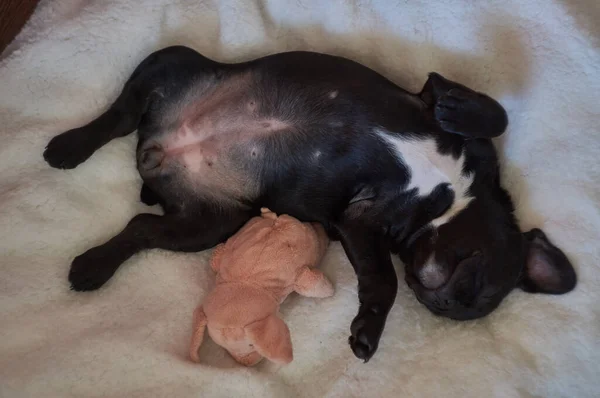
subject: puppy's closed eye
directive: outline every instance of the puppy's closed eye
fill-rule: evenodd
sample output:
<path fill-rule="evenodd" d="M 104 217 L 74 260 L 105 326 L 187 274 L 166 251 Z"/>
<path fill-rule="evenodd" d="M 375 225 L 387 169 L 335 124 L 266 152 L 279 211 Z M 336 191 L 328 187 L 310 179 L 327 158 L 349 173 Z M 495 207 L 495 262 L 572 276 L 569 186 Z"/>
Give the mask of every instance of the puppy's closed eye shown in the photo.
<path fill-rule="evenodd" d="M 472 251 L 468 250 L 470 251 L 462 251 L 457 253 L 456 258 L 457 263 L 462 263 L 463 261 L 470 260 L 476 257 L 478 257 L 482 254 L 480 250 L 476 250 Z"/>

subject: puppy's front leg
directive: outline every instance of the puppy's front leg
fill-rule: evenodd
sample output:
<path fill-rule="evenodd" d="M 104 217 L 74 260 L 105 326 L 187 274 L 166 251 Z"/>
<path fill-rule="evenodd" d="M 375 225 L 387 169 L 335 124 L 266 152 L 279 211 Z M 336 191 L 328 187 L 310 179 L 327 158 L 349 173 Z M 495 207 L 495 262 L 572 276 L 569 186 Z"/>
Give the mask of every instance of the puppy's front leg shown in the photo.
<path fill-rule="evenodd" d="M 368 361 L 376 351 L 384 328 L 388 313 L 393 305 L 396 297 L 398 284 L 397 277 L 391 260 L 390 249 L 382 233 L 364 223 L 359 220 L 346 220 L 337 227 L 345 251 L 356 273 L 358 281 L 359 310 L 351 325 L 351 335 L 349 339 L 349 343 L 356 357 Z"/>
<path fill-rule="evenodd" d="M 420 95 L 421 99 L 433 109 L 433 116 L 439 126 L 443 131 L 464 136 L 470 138 L 492 138 L 501 135 L 507 128 L 508 120 L 506 111 L 497 101 L 487 95 L 475 91 L 465 86 L 447 79 L 436 73 L 431 73 Z"/>

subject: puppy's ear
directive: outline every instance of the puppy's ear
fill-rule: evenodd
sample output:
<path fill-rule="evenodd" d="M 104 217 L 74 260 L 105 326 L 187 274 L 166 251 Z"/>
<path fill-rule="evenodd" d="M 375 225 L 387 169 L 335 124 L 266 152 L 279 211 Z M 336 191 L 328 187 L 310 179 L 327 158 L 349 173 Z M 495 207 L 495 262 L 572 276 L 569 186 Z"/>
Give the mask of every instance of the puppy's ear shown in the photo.
<path fill-rule="evenodd" d="M 523 234 L 528 246 L 528 253 L 527 260 L 521 281 L 519 287 L 525 291 L 533 293 L 558 294 L 564 294 L 574 289 L 576 285 L 577 281 L 575 270 L 563 252 L 549 241 L 544 232 L 537 228 Z"/>

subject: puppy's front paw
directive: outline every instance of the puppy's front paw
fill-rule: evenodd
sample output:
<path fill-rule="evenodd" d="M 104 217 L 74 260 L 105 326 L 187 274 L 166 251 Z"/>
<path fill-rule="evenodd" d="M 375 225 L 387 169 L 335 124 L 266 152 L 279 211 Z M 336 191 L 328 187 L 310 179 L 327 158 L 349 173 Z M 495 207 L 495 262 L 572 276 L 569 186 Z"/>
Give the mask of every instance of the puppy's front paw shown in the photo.
<path fill-rule="evenodd" d="M 71 289 L 75 291 L 90 291 L 98 289 L 106 283 L 114 274 L 118 267 L 109 252 L 102 247 L 95 247 L 76 257 L 72 262 L 68 278 L 71 285 Z"/>
<path fill-rule="evenodd" d="M 43 154 L 44 158 L 49 165 L 55 168 L 64 169 L 71 169 L 76 167 L 90 157 L 94 151 L 94 147 L 89 140 L 93 138 L 82 134 L 81 129 L 74 129 L 61 134 L 51 139 L 46 148 Z"/>
<path fill-rule="evenodd" d="M 377 305 L 370 305 L 368 306 L 361 306 L 359 313 L 352 322 L 351 327 L 351 335 L 349 338 L 349 344 L 354 354 L 357 358 L 362 359 L 365 363 L 368 362 L 377 350 L 380 338 L 384 328 L 387 314 L 380 310 Z"/>
<path fill-rule="evenodd" d="M 506 111 L 498 102 L 487 96 L 467 89 L 457 88 L 452 88 L 438 99 L 434 107 L 434 116 L 439 125 L 444 131 L 469 137 L 491 138 L 501 135 L 506 129 L 508 122 Z"/>

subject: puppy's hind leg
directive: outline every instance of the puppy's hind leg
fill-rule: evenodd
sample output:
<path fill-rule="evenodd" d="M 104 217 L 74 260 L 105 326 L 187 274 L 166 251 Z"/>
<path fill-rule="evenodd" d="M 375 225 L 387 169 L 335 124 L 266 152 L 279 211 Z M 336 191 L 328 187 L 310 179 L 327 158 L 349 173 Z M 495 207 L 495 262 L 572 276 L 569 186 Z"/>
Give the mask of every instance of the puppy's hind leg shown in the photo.
<path fill-rule="evenodd" d="M 101 245 L 90 249 L 73 260 L 69 274 L 69 279 L 72 289 L 78 291 L 96 290 L 106 283 L 124 262 L 137 253 L 143 250 L 157 248 L 168 250 L 186 252 L 194 252 L 208 249 L 222 242 L 234 233 L 256 213 L 251 211 L 234 209 L 225 210 L 221 209 L 215 209 L 204 206 L 185 213 L 168 213 L 163 216 L 152 214 L 139 214 L 134 217 L 121 232 L 105 243 Z"/>
<path fill-rule="evenodd" d="M 100 116 L 84 126 L 67 131 L 53 138 L 48 144 L 44 152 L 44 158 L 50 166 L 62 169 L 72 169 L 89 158 L 98 149 L 113 139 L 127 135 L 136 130 L 156 90 L 167 83 L 172 86 L 176 85 L 186 86 L 196 73 L 202 73 L 202 67 L 215 63 L 186 47 L 177 46 L 163 49 L 156 52 L 147 57 L 134 71 L 114 103 Z"/>
<path fill-rule="evenodd" d="M 134 79 L 127 82 L 121 94 L 106 112 L 86 125 L 65 132 L 51 139 L 43 154 L 44 158 L 51 167 L 62 169 L 70 169 L 74 168 L 89 158 L 94 152 L 114 138 L 124 136 L 134 131 L 138 125 L 145 109 L 148 96 L 144 93 L 140 92 Z"/>

